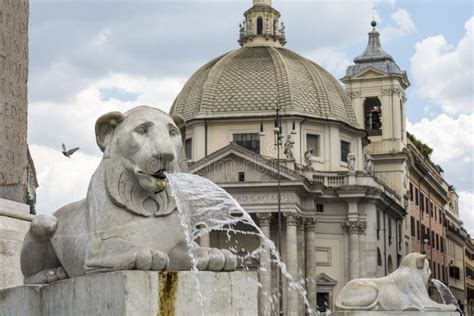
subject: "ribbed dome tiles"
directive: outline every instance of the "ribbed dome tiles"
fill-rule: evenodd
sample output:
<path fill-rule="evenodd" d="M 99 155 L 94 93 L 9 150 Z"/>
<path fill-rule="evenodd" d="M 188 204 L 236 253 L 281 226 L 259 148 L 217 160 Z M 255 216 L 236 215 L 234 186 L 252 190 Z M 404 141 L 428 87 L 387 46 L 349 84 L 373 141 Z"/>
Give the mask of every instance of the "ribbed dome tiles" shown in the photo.
<path fill-rule="evenodd" d="M 283 114 L 302 115 L 316 118 L 338 120 L 355 127 L 357 126 L 355 115 L 349 99 L 339 83 L 334 77 L 318 65 L 303 57 L 287 49 L 261 46 L 263 47 L 245 47 L 228 53 L 211 61 L 200 69 L 192 76 L 176 99 L 170 112 L 183 115 L 188 120 L 198 118 L 248 116 L 258 116 L 271 114 L 279 106 Z"/>

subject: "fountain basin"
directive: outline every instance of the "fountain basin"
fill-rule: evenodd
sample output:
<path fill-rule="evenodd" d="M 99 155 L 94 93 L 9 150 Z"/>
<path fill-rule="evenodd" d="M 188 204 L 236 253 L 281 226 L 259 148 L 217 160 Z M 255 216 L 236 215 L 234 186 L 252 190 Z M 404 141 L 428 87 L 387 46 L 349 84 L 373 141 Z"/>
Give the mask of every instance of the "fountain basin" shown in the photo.
<path fill-rule="evenodd" d="M 0 291 L 0 315 L 23 315 L 27 316 L 60 315 L 191 315 L 258 315 L 258 280 L 256 274 L 251 272 L 178 272 L 174 273 L 139 271 L 118 271 L 107 273 L 98 273 L 56 282 L 49 285 L 28 285 L 5 289 Z M 203 301 L 201 305 L 199 290 Z"/>

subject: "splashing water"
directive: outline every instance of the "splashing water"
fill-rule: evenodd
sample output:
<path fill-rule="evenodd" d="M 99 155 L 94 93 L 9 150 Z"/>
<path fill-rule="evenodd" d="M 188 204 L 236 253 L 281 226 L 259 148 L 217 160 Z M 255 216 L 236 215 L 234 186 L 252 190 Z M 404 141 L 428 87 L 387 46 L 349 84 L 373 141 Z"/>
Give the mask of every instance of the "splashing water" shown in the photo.
<path fill-rule="evenodd" d="M 296 280 L 287 270 L 274 243 L 265 235 L 251 217 L 230 194 L 209 180 L 193 174 L 183 173 L 166 173 L 171 193 L 175 200 L 188 245 L 191 250 L 193 240 L 211 231 L 221 231 L 226 233 L 229 241 L 232 234 L 253 235 L 259 237 L 261 241 L 260 247 L 242 256 L 237 255 L 237 251 L 234 247 L 230 249 L 241 263 L 257 258 L 264 252 L 268 252 L 273 255 L 274 261 L 279 267 L 283 275 L 288 281 L 289 290 L 296 290 L 302 298 L 309 315 L 314 313 L 306 297 L 306 291 L 301 280 Z M 190 250 L 189 254 L 193 263 L 193 271 L 197 272 L 197 260 Z M 244 224 L 255 231 L 250 231 L 239 229 L 235 226 Z M 201 305 L 204 306 L 204 299 L 199 292 Z M 270 301 L 274 300 L 269 296 Z"/>
<path fill-rule="evenodd" d="M 451 304 L 455 306 L 462 316 L 463 314 L 459 305 L 456 299 L 451 291 L 445 284 L 440 281 L 436 279 L 432 279 L 429 281 L 431 281 L 437 290 L 444 304 L 448 305 Z"/>

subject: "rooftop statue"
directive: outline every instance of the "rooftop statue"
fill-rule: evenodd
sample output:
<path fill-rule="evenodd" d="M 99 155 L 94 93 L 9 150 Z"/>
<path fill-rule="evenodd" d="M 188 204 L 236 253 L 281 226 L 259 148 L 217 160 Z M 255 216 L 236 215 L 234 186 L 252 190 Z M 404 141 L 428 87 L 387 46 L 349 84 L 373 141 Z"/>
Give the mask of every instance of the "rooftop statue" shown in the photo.
<path fill-rule="evenodd" d="M 335 304 L 338 310 L 365 311 L 456 311 L 455 305 L 448 305 L 440 304 L 430 299 L 427 290 L 427 285 L 430 279 L 431 271 L 426 256 L 418 253 L 411 253 L 403 259 L 398 269 L 389 275 L 385 277 L 373 279 L 355 279 L 347 283 L 340 292 Z"/>
<path fill-rule="evenodd" d="M 103 158 L 91 179 L 86 198 L 63 207 L 52 215 L 40 215 L 35 218 L 25 239 L 21 255 L 21 268 L 27 284 L 43 284 L 90 273 L 126 270 L 184 271 L 193 269 L 192 259 L 199 270 L 226 271 L 234 270 L 237 264 L 235 256 L 229 251 L 212 248 L 203 248 L 186 239 L 186 233 L 183 227 L 164 172 L 182 172 L 186 163 L 183 142 L 185 131 L 184 118 L 175 115 L 171 116 L 155 108 L 140 106 L 125 113 L 113 112 L 104 115 L 97 120 L 95 129 L 97 144 L 103 153 Z"/>

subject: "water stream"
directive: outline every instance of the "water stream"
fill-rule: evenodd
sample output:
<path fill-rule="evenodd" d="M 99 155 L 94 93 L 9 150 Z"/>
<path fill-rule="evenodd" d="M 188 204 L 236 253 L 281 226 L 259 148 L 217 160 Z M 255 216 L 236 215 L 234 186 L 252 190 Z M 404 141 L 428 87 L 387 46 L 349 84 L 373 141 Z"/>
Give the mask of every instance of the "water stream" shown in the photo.
<path fill-rule="evenodd" d="M 448 305 L 451 304 L 455 306 L 462 316 L 463 315 L 462 311 L 456 299 L 450 289 L 445 284 L 440 281 L 436 279 L 432 279 L 429 281 L 431 281 L 437 290 L 444 304 Z"/>
<path fill-rule="evenodd" d="M 235 246 L 228 249 L 237 256 L 238 262 L 246 262 L 256 259 L 264 252 L 269 252 L 281 271 L 283 276 L 288 280 L 288 291 L 297 291 L 302 298 L 308 314 L 312 315 L 314 312 L 307 300 L 303 280 L 298 280 L 288 272 L 273 241 L 266 237 L 250 216 L 231 195 L 208 179 L 190 173 L 166 173 L 171 193 L 175 199 L 182 225 L 186 235 L 186 240 L 190 248 L 194 240 L 211 231 L 220 231 L 225 232 L 229 242 L 232 234 L 254 235 L 259 238 L 261 242 L 259 248 L 242 255 Z M 190 253 L 193 263 L 193 271 L 197 272 L 196 261 L 192 253 Z M 204 303 L 203 294 L 199 292 L 201 307 Z M 244 230 L 236 227 L 243 225 L 253 230 Z M 278 297 L 274 298 L 268 295 L 270 301 L 278 302 Z"/>

